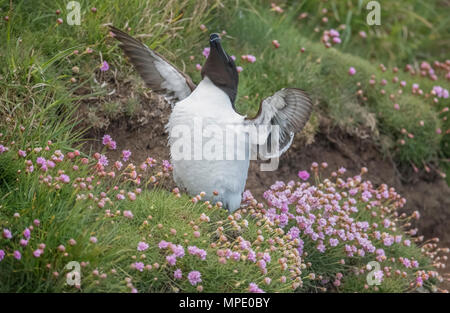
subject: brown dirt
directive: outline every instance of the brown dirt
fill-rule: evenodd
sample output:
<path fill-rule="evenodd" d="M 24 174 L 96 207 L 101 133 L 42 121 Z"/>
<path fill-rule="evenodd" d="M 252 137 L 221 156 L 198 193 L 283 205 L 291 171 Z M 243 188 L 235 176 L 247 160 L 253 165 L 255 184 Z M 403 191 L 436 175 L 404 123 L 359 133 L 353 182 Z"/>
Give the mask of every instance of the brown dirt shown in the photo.
<path fill-rule="evenodd" d="M 442 246 L 450 246 L 450 234 L 447 224 L 450 220 L 450 189 L 446 182 L 435 175 L 422 171 L 418 173 L 402 171 L 402 176 L 391 159 L 382 155 L 372 140 L 355 137 L 332 127 L 326 119 L 321 117 L 319 131 L 315 137 L 314 143 L 306 146 L 301 138 L 296 138 L 291 147 L 280 159 L 278 170 L 271 172 L 263 172 L 259 170 L 259 161 L 251 162 L 246 188 L 251 190 L 254 197 L 261 198 L 264 191 L 277 180 L 287 181 L 296 179 L 299 170 L 308 170 L 313 162 L 327 162 L 329 166 L 325 174 L 328 174 L 342 166 L 347 169 L 347 174 L 352 176 L 360 173 L 361 167 L 367 167 L 369 171 L 365 178 L 372 181 L 376 185 L 384 183 L 395 188 L 407 201 L 405 212 L 411 212 L 418 209 L 422 216 L 417 225 L 419 232 L 427 238 L 440 237 Z M 167 135 L 164 130 L 164 126 L 167 122 L 170 111 L 170 105 L 153 95 L 146 95 L 148 99 L 140 99 L 142 107 L 134 116 L 112 119 L 102 116 L 108 123 L 103 123 L 103 127 L 93 128 L 86 134 L 86 138 L 93 138 L 97 139 L 84 146 L 87 151 L 98 151 L 102 150 L 101 137 L 105 134 L 109 134 L 117 141 L 118 151 L 108 152 L 108 156 L 112 159 L 118 159 L 121 150 L 129 148 L 132 152 L 132 161 L 141 162 L 149 156 L 160 160 L 169 158 L 169 150 L 167 146 Z M 88 101 L 82 104 L 80 111 L 80 117 L 87 122 L 86 115 L 89 107 L 95 104 Z M 113 98 L 123 100 L 131 93 L 127 87 L 123 87 L 122 92 L 117 93 Z M 85 122 L 81 127 L 89 126 Z M 449 284 L 445 283 L 445 288 L 449 288 Z M 448 262 L 447 271 L 450 267 Z"/>

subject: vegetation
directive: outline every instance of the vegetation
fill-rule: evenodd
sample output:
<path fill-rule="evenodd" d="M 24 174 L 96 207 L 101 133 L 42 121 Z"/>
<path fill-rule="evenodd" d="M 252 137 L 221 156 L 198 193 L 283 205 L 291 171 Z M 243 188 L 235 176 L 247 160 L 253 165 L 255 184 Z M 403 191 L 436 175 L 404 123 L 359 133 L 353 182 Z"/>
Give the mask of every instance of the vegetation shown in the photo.
<path fill-rule="evenodd" d="M 370 27 L 365 24 L 365 1 L 280 1 L 273 5 L 265 1 L 81 1 L 81 25 L 67 25 L 65 1 L 41 2 L 0 0 L 0 212 L 0 292 L 51 292 L 72 291 L 95 292 L 261 291 L 306 292 L 332 291 L 349 292 L 402 292 L 424 287 L 433 291 L 438 290 L 440 260 L 431 257 L 443 256 L 448 250 L 437 249 L 434 241 L 422 243 L 411 223 L 420 213 L 409 216 L 398 214 L 405 201 L 387 186 L 373 186 L 359 177 L 346 177 L 344 169 L 337 169 L 332 178 L 321 177 L 321 165 L 315 164 L 295 182 L 276 182 L 265 194 L 265 203 L 258 203 L 248 192 L 242 209 L 231 216 L 218 205 L 202 202 L 202 194 L 191 199 L 177 190 L 170 192 L 163 185 L 172 168 L 168 162 L 149 158 L 141 164 L 128 163 L 126 153 L 121 160 L 108 160 L 111 139 L 105 138 L 105 150 L 88 155 L 83 153 L 84 131 L 78 129 L 77 108 L 82 101 L 91 101 L 92 117 L 99 113 L 130 116 L 141 106 L 138 97 L 130 98 L 126 105 L 109 101 L 116 85 L 131 79 L 135 94 L 143 93 L 143 86 L 108 33 L 106 24 L 111 23 L 136 35 L 193 77 L 198 82 L 200 78 L 196 65 L 204 62 L 202 54 L 209 32 L 223 32 L 225 49 L 235 55 L 241 68 L 238 107 L 242 113 L 253 115 L 260 99 L 287 85 L 307 89 L 317 106 L 309 129 L 317 132 L 318 116 L 327 116 L 339 127 L 356 135 L 373 137 L 383 152 L 393 156 L 399 166 L 421 168 L 449 173 L 448 95 L 436 92 L 435 85 L 447 90 L 450 64 L 445 59 L 448 17 L 439 5 L 410 0 L 401 5 L 391 1 L 382 5 L 382 26 Z M 66 275 L 74 272 L 64 267 L 71 261 L 78 261 L 81 267 L 81 284 L 67 284 Z M 370 287 L 365 278 L 370 273 L 382 282 Z M 367 269 L 368 261 L 379 261 L 381 269 Z M 295 201 L 301 196 L 308 200 L 300 206 Z M 101 68 L 106 60 L 109 69 Z"/>

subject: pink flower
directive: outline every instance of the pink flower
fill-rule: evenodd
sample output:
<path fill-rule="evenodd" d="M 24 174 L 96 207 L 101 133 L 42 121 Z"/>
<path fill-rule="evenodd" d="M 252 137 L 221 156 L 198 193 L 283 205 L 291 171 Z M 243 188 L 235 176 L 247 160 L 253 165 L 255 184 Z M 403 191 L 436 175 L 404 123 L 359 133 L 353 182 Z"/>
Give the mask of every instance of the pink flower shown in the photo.
<path fill-rule="evenodd" d="M 192 285 L 194 286 L 199 283 L 202 282 L 201 277 L 201 273 L 198 271 L 191 271 L 188 275 L 188 279 L 191 284 Z"/>
<path fill-rule="evenodd" d="M 423 285 L 423 280 L 421 276 L 420 276 L 416 278 L 416 286 L 420 287 L 421 286 Z"/>
<path fill-rule="evenodd" d="M 172 245 L 171 248 L 172 251 L 177 258 L 181 258 L 184 257 L 185 253 L 184 248 L 180 245 Z"/>
<path fill-rule="evenodd" d="M 391 236 L 389 236 L 383 239 L 383 241 L 384 245 L 387 246 L 391 246 L 394 242 L 394 238 Z"/>
<path fill-rule="evenodd" d="M 95 244 L 96 242 L 97 244 L 97 238 L 93 236 L 91 237 L 90 238 L 90 242 Z"/>
<path fill-rule="evenodd" d="M 332 29 L 329 31 L 329 35 L 332 37 L 339 37 L 340 35 L 338 31 L 334 29 Z"/>
<path fill-rule="evenodd" d="M 8 151 L 9 149 L 6 147 L 0 144 L 0 154 L 1 154 Z"/>
<path fill-rule="evenodd" d="M 116 142 L 113 140 L 112 139 L 110 135 L 104 135 L 102 139 L 102 144 L 106 146 L 111 150 L 115 150 L 116 148 Z"/>
<path fill-rule="evenodd" d="M 174 266 L 176 263 L 176 256 L 172 254 L 173 255 L 166 256 L 166 261 L 167 261 L 169 265 Z"/>
<path fill-rule="evenodd" d="M 261 261 L 260 259 L 257 263 L 257 265 L 261 270 L 265 270 L 266 268 L 266 263 L 265 261 L 261 259 Z"/>
<path fill-rule="evenodd" d="M 256 57 L 253 55 L 247 54 L 249 55 L 244 55 L 243 54 L 242 59 L 247 61 L 251 63 L 254 63 L 256 61 Z"/>
<path fill-rule="evenodd" d="M 256 253 L 252 250 L 250 249 L 248 253 L 247 259 L 253 262 L 254 264 L 256 261 Z"/>
<path fill-rule="evenodd" d="M 20 157 L 25 157 L 27 155 L 25 151 L 21 150 L 20 151 L 19 149 L 18 154 Z"/>
<path fill-rule="evenodd" d="M 204 57 L 208 58 L 208 57 L 210 53 L 210 47 L 207 47 L 203 49 L 202 53 Z"/>
<path fill-rule="evenodd" d="M 131 152 L 128 150 L 123 150 L 122 153 L 122 158 L 124 162 L 128 161 L 129 157 L 131 156 Z"/>
<path fill-rule="evenodd" d="M 108 65 L 107 61 L 103 61 L 103 62 L 100 68 L 101 71 L 104 72 L 109 70 L 109 63 Z"/>
<path fill-rule="evenodd" d="M 1 262 L 4 258 L 5 254 L 4 250 L 0 249 L 0 260 Z"/>
<path fill-rule="evenodd" d="M 400 110 L 400 105 L 397 103 L 394 104 L 394 109 L 396 110 Z"/>
<path fill-rule="evenodd" d="M 42 157 L 38 157 L 36 160 L 36 163 L 41 166 L 45 165 L 46 163 L 46 159 Z"/>
<path fill-rule="evenodd" d="M 304 181 L 305 181 L 309 179 L 310 175 L 307 171 L 303 170 L 305 171 L 299 171 L 298 173 L 298 177 Z"/>
<path fill-rule="evenodd" d="M 15 250 L 13 254 L 15 259 L 20 260 L 22 256 L 21 257 L 21 253 L 17 250 Z"/>
<path fill-rule="evenodd" d="M 103 166 L 107 166 L 109 162 L 108 161 L 107 157 L 106 156 L 102 154 L 98 160 L 98 164 L 102 165 Z"/>
<path fill-rule="evenodd" d="M 408 258 L 404 258 L 402 261 L 403 265 L 407 268 L 411 268 L 411 262 Z"/>
<path fill-rule="evenodd" d="M 132 192 L 128 192 L 127 194 L 129 199 L 132 201 L 135 201 L 136 199 L 136 194 Z"/>
<path fill-rule="evenodd" d="M 436 95 L 439 98 L 443 98 L 445 99 L 449 97 L 449 92 L 448 90 L 443 88 L 440 86 L 434 86 L 432 90 L 432 93 Z"/>
<path fill-rule="evenodd" d="M 182 279 L 182 273 L 181 269 L 178 269 L 174 271 L 174 278 L 177 279 Z"/>
<path fill-rule="evenodd" d="M 139 271 L 142 272 L 143 272 L 144 266 L 145 268 L 144 263 L 140 262 L 136 262 L 135 264 L 134 262 L 134 268 Z"/>
<path fill-rule="evenodd" d="M 243 70 L 244 69 L 240 66 L 237 66 L 236 69 L 238 73 L 242 72 Z"/>
<path fill-rule="evenodd" d="M 107 145 L 112 139 L 112 137 L 110 135 L 106 134 L 105 134 L 102 139 L 102 143 L 103 145 Z"/>
<path fill-rule="evenodd" d="M 158 245 L 159 248 L 161 249 L 165 249 L 169 246 L 169 242 L 165 241 L 166 240 L 161 240 Z"/>
<path fill-rule="evenodd" d="M 275 3 L 271 3 L 271 7 L 272 7 L 271 11 L 274 11 L 278 13 L 283 13 L 284 11 L 281 7 L 276 5 Z"/>
<path fill-rule="evenodd" d="M 58 178 L 61 182 L 65 183 L 69 183 L 70 182 L 70 178 L 69 176 L 65 174 L 61 174 Z"/>
<path fill-rule="evenodd" d="M 258 287 L 259 286 L 255 283 L 250 283 L 248 289 L 250 293 L 264 293 L 264 291 Z"/>
<path fill-rule="evenodd" d="M 3 229 L 3 237 L 6 239 L 11 239 L 12 237 L 11 231 L 8 229 Z"/>
<path fill-rule="evenodd" d="M 34 166 L 32 165 L 28 166 L 27 165 L 26 172 L 31 173 L 34 171 Z"/>
<path fill-rule="evenodd" d="M 188 246 L 188 253 L 192 255 L 196 255 L 198 250 L 200 249 L 195 246 Z"/>
<path fill-rule="evenodd" d="M 134 216 L 131 211 L 127 210 L 126 209 L 123 213 L 123 216 L 127 218 L 132 219 Z"/>
<path fill-rule="evenodd" d="M 356 69 L 354 67 L 350 67 L 348 73 L 351 77 L 352 76 L 356 74 Z"/>
<path fill-rule="evenodd" d="M 361 38 L 366 38 L 367 36 L 366 32 L 365 31 L 361 31 L 360 30 L 359 35 Z"/>
<path fill-rule="evenodd" d="M 162 163 L 163 168 L 167 170 L 168 168 L 169 170 L 172 166 L 168 160 L 163 160 Z"/>
<path fill-rule="evenodd" d="M 120 161 L 116 161 L 114 164 L 114 167 L 118 170 L 120 170 L 121 169 L 123 165 Z"/>
<path fill-rule="evenodd" d="M 274 40 L 273 39 L 272 44 L 275 48 L 279 48 L 280 46 L 279 42 L 277 41 L 279 40 Z"/>
<path fill-rule="evenodd" d="M 333 247 L 337 246 L 339 242 L 338 239 L 332 238 L 331 237 L 329 241 L 330 245 L 331 246 Z"/>
<path fill-rule="evenodd" d="M 148 249 L 149 247 L 149 245 L 145 242 L 139 242 L 137 248 L 138 251 L 144 251 Z"/>
<path fill-rule="evenodd" d="M 202 66 L 200 64 L 196 64 L 196 69 L 197 71 L 201 71 L 202 70 Z"/>
<path fill-rule="evenodd" d="M 39 258 L 43 252 L 41 249 L 38 249 L 34 251 L 33 254 L 34 257 Z"/>

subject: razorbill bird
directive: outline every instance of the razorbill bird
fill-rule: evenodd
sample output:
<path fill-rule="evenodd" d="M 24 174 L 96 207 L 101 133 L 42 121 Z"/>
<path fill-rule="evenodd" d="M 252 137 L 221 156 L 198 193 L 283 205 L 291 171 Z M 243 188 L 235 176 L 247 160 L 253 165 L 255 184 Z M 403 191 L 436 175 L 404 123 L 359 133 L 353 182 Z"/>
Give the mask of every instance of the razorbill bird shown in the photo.
<path fill-rule="evenodd" d="M 256 150 L 262 158 L 278 157 L 288 149 L 296 133 L 302 130 L 309 118 L 312 108 L 311 100 L 305 92 L 296 88 L 283 88 L 271 96 L 262 100 L 256 117 L 249 118 L 238 113 L 235 108 L 239 77 L 234 61 L 222 48 L 220 35 L 210 34 L 210 53 L 201 71 L 202 81 L 196 86 L 189 77 L 160 55 L 126 33 L 111 26 L 111 31 L 116 39 L 120 41 L 120 46 L 148 87 L 160 94 L 172 105 L 172 111 L 166 128 L 169 134 L 169 143 L 175 183 L 193 196 L 205 192 L 205 199 L 214 202 L 221 201 L 226 209 L 232 212 L 239 208 L 247 179 L 250 157 Z M 250 127 L 258 128 L 257 136 L 250 136 Z M 278 149 L 271 148 L 275 140 L 278 145 Z"/>

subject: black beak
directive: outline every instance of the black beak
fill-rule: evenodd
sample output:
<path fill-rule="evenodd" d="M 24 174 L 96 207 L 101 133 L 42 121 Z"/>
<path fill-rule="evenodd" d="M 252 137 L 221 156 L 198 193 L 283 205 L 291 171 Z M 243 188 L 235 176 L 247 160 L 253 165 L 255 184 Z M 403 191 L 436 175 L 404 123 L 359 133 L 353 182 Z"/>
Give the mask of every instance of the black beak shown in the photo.
<path fill-rule="evenodd" d="M 224 50 L 221 44 L 221 39 L 219 35 L 220 34 L 214 33 L 210 35 L 210 48 L 211 50 L 216 49 L 219 55 L 227 62 L 229 62 L 229 58 L 227 54 Z"/>
<path fill-rule="evenodd" d="M 219 41 L 219 43 L 221 39 L 220 38 L 219 34 L 215 33 L 214 33 L 210 35 L 210 42 L 211 44 L 216 41 Z"/>

